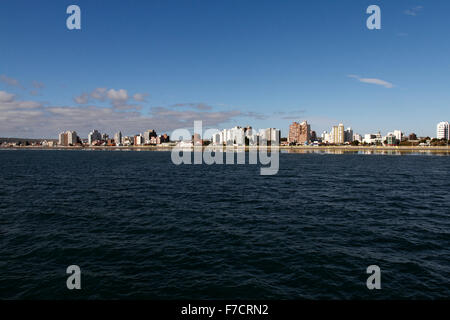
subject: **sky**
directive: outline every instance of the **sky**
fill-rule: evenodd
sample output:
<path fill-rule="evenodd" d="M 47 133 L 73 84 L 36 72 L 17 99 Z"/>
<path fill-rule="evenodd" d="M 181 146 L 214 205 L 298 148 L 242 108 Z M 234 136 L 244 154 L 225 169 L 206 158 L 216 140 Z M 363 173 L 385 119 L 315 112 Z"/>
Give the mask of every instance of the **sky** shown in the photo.
<path fill-rule="evenodd" d="M 406 133 L 414 132 L 419 136 L 436 136 L 436 123 L 450 120 L 450 23 L 448 19 L 450 0 L 408 0 L 384 1 L 346 0 L 286 1 L 247 0 L 75 1 L 47 1 L 0 0 L 0 137 L 56 138 L 60 131 L 75 130 L 83 138 L 94 128 L 112 135 L 120 129 L 125 136 L 140 133 L 148 129 L 156 129 L 158 133 L 169 133 L 178 128 L 192 128 L 194 120 L 202 120 L 204 128 L 226 128 L 250 125 L 256 128 L 277 127 L 286 137 L 290 122 L 306 120 L 318 134 L 341 122 L 361 134 L 401 130 Z M 66 28 L 67 6 L 77 4 L 81 10 L 81 30 L 70 30 Z M 367 7 L 374 4 L 381 8 L 381 30 L 370 30 L 366 27 Z"/>

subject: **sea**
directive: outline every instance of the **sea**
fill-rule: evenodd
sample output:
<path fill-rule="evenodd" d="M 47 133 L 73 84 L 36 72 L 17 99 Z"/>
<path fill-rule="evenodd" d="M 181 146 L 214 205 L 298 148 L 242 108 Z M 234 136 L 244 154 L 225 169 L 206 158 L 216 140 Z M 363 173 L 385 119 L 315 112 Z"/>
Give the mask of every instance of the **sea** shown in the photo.
<path fill-rule="evenodd" d="M 169 151 L 0 150 L 0 299 L 244 299 L 320 300 L 369 299 L 448 299 L 450 295 L 450 160 L 449 154 L 378 154 L 281 153 L 278 175 L 260 175 L 260 165 L 197 165 L 173 165 Z M 69 290 L 67 268 L 73 264 L 80 268 L 81 290 Z M 371 274 L 366 269 L 374 264 L 380 268 L 380 289 L 369 290 L 366 283 Z"/>

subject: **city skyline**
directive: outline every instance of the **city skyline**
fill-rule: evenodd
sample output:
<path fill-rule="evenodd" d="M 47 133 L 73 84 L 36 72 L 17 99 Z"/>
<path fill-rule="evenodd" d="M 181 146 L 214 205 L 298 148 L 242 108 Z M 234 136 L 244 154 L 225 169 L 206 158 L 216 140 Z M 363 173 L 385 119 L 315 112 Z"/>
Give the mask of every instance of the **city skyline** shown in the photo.
<path fill-rule="evenodd" d="M 330 132 L 324 131 L 319 135 L 316 131 L 311 129 L 311 126 L 306 120 L 301 122 L 293 122 L 289 127 L 288 135 L 284 138 L 281 134 L 281 130 L 277 128 L 255 128 L 251 126 L 236 126 L 232 128 L 217 129 L 205 128 L 208 130 L 196 133 L 194 124 L 194 132 L 191 132 L 192 141 L 200 140 L 205 141 L 209 141 L 216 145 L 231 144 L 255 143 L 258 140 L 252 141 L 258 136 L 267 141 L 285 141 L 285 145 L 303 145 L 334 144 L 338 145 L 351 144 L 355 142 L 367 144 L 379 144 L 396 145 L 405 140 L 420 141 L 443 140 L 448 142 L 450 139 L 450 125 L 448 121 L 440 122 L 436 125 L 436 136 L 419 137 L 413 132 L 407 133 L 397 129 L 382 135 L 380 131 L 377 133 L 367 133 L 361 134 L 353 131 L 352 127 L 345 128 L 344 124 L 340 123 L 332 126 Z M 157 134 L 156 130 L 152 129 L 148 129 L 143 133 L 137 133 L 130 135 L 122 135 L 121 129 L 111 136 L 106 132 L 102 133 L 96 129 L 92 129 L 86 138 L 79 136 L 77 132 L 72 130 L 62 131 L 58 136 L 58 145 L 73 146 L 82 144 L 93 145 L 99 145 L 102 144 L 111 146 L 119 144 L 122 145 L 126 139 L 129 144 L 140 145 L 170 143 L 170 136 L 166 134 Z M 176 130 L 173 133 L 177 136 Z M 15 138 L 7 137 L 10 140 Z"/>
<path fill-rule="evenodd" d="M 202 120 L 206 127 L 220 128 L 251 124 L 258 128 L 277 127 L 286 138 L 291 122 L 306 119 L 318 134 L 341 122 L 360 134 L 399 130 L 433 138 L 436 133 L 436 123 L 450 119 L 447 52 L 450 46 L 445 40 L 447 27 L 446 13 L 450 4 L 444 1 L 415 1 L 379 2 L 382 14 L 382 30 L 369 30 L 365 27 L 367 0 L 360 3 L 303 3 L 287 1 L 281 3 L 259 2 L 202 2 L 197 6 L 181 2 L 167 3 L 135 3 L 128 5 L 115 1 L 103 5 L 78 0 L 83 20 L 81 30 L 67 30 L 65 25 L 67 2 L 55 3 L 44 1 L 33 3 L 19 1 L 8 4 L 8 10 L 0 10 L 0 33 L 7 44 L 6 49 L 0 51 L 0 136 L 24 138 L 54 138 L 56 133 L 69 129 L 86 133 L 95 128 L 103 132 L 121 131 L 127 135 L 153 128 L 168 135 L 176 128 L 191 128 L 194 120 Z"/>

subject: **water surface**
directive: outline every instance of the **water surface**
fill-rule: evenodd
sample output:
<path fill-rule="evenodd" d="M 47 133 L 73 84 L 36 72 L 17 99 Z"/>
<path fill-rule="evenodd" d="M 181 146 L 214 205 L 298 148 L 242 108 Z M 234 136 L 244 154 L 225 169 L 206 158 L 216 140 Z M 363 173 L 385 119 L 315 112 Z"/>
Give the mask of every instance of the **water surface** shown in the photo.
<path fill-rule="evenodd" d="M 172 165 L 169 152 L 55 151 L 0 151 L 0 299 L 172 299 L 179 298 L 202 299 L 411 299 L 449 298 L 450 294 L 450 158 L 446 156 L 418 155 L 304 154 L 281 153 L 279 175 L 261 177 L 258 165 Z M 365 285 L 367 265 L 378 264 L 382 270 L 382 291 L 368 291 Z M 82 290 L 67 291 L 65 269 L 72 264 L 80 265 L 82 272 Z"/>

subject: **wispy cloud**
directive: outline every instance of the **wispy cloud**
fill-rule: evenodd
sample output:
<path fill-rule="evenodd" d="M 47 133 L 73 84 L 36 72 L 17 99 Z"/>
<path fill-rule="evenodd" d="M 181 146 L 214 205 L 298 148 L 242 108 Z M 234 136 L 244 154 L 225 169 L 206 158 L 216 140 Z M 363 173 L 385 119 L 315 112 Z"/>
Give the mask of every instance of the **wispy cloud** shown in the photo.
<path fill-rule="evenodd" d="M 393 88 L 394 86 L 393 84 L 387 81 L 381 79 L 375 78 L 362 78 L 356 75 L 348 75 L 348 77 L 356 79 L 360 82 L 364 83 L 377 85 L 382 86 L 386 88 Z"/>
<path fill-rule="evenodd" d="M 171 105 L 170 107 L 179 108 L 189 108 L 206 111 L 207 110 L 212 110 L 213 108 L 213 107 L 205 103 L 199 102 L 201 103 L 180 103 Z"/>
<path fill-rule="evenodd" d="M 304 115 L 306 111 L 304 110 L 294 110 L 290 111 L 278 111 L 274 113 L 274 116 L 279 117 L 284 120 L 294 120 L 299 119 L 304 116 Z"/>
<path fill-rule="evenodd" d="M 41 89 L 45 88 L 45 84 L 42 82 L 36 81 L 36 80 L 32 82 L 32 86 L 37 89 Z"/>
<path fill-rule="evenodd" d="M 405 10 L 403 13 L 406 15 L 413 16 L 417 16 L 419 12 L 423 10 L 423 6 L 416 6 Z"/>
<path fill-rule="evenodd" d="M 141 102 L 145 102 L 147 97 L 150 96 L 146 93 L 137 93 L 133 95 L 133 99 L 136 101 Z"/>
<path fill-rule="evenodd" d="M 6 76 L 7 75 L 2 74 L 1 76 L 0 74 L 0 82 L 2 82 L 8 85 L 9 86 L 16 87 L 24 89 L 24 88 L 18 80 L 14 78 Z"/>

